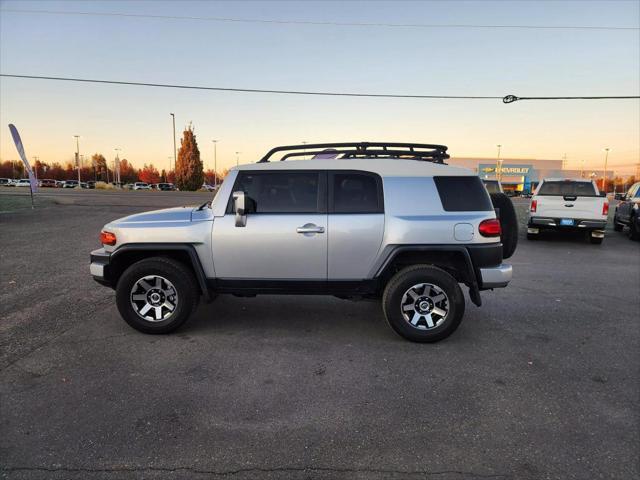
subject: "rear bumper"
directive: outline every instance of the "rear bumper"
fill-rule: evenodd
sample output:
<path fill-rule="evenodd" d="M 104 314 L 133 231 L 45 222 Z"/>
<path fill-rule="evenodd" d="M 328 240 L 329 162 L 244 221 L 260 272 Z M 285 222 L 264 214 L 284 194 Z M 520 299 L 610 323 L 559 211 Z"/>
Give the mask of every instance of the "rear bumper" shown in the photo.
<path fill-rule="evenodd" d="M 480 268 L 480 289 L 501 288 L 506 287 L 512 278 L 512 265 L 508 264 L 501 264 L 495 267 Z"/>
<path fill-rule="evenodd" d="M 528 228 L 538 228 L 577 229 L 594 229 L 605 230 L 607 220 L 583 219 L 573 219 L 574 223 L 573 225 L 569 226 L 560 225 L 561 219 L 559 218 L 543 217 L 530 217 L 528 224 Z"/>
<path fill-rule="evenodd" d="M 90 258 L 90 272 L 94 280 L 104 285 L 111 286 L 109 275 L 110 253 L 103 248 L 91 251 Z"/>

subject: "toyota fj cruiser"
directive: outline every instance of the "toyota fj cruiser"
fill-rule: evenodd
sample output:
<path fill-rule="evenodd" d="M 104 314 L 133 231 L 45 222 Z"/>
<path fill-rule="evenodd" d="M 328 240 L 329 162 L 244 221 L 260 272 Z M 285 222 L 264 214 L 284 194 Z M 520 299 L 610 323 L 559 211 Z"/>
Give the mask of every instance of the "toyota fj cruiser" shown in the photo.
<path fill-rule="evenodd" d="M 501 243 L 501 223 L 488 192 L 475 172 L 445 164 L 447 147 L 439 145 L 365 142 L 286 146 L 274 148 L 257 163 L 233 167 L 212 201 L 198 207 L 180 207 L 132 215 L 106 224 L 101 234 L 102 249 L 91 252 L 90 271 L 94 279 L 115 289 L 117 306 L 125 322 L 145 333 L 167 333 L 181 326 L 193 312 L 201 296 L 207 302 L 222 293 L 253 297 L 257 294 L 326 294 L 350 299 L 365 298 L 380 299 L 390 328 L 407 339 L 420 342 L 434 342 L 449 336 L 460 324 L 466 305 L 459 283 L 468 286 L 471 302 L 481 306 L 480 290 L 506 287 L 512 277 L 512 267 L 502 261 L 513 253 L 517 231 L 515 220 L 508 220 L 509 245 Z M 502 193 L 500 209 L 513 216 L 512 204 Z"/>

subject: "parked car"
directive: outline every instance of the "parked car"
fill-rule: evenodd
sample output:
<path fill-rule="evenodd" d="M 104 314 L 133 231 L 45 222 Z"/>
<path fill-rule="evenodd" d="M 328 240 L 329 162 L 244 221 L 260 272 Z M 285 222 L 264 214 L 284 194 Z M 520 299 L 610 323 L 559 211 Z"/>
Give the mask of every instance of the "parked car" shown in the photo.
<path fill-rule="evenodd" d="M 56 180 L 52 179 L 43 179 L 39 181 L 39 183 L 40 187 L 49 188 L 55 188 L 56 186 Z"/>
<path fill-rule="evenodd" d="M 543 230 L 573 231 L 580 230 L 587 232 L 590 242 L 596 244 L 601 244 L 604 238 L 609 206 L 608 200 L 599 191 L 595 182 L 583 179 L 546 178 L 542 180 L 531 199 L 527 233 L 528 240 L 536 239 Z"/>
<path fill-rule="evenodd" d="M 14 181 L 14 186 L 19 187 L 30 187 L 30 181 L 27 177 L 27 179 L 21 179 Z"/>
<path fill-rule="evenodd" d="M 622 231 L 626 225 L 629 229 L 629 237 L 633 240 L 640 240 L 640 182 L 632 185 L 616 208 L 614 214 L 614 218 L 613 222 L 615 231 Z"/>
<path fill-rule="evenodd" d="M 94 181 L 87 181 L 86 184 L 88 189 L 95 189 L 96 182 Z"/>
<path fill-rule="evenodd" d="M 173 183 L 163 182 L 162 183 L 158 183 L 154 185 L 155 189 L 161 191 L 174 191 L 175 187 Z"/>
<path fill-rule="evenodd" d="M 65 183 L 65 181 L 60 180 L 56 180 L 56 188 L 63 188 Z"/>
<path fill-rule="evenodd" d="M 8 178 L 0 178 L 0 186 L 12 186 L 12 180 Z"/>
<path fill-rule="evenodd" d="M 489 193 L 502 193 L 504 192 L 501 184 L 497 179 L 482 179 L 482 181 L 484 185 Z"/>
<path fill-rule="evenodd" d="M 77 188 L 78 186 L 78 181 L 76 180 L 65 180 L 63 185 L 62 188 Z"/>
<path fill-rule="evenodd" d="M 215 187 L 211 185 L 204 183 L 203 184 L 201 188 L 202 189 L 211 192 L 215 191 Z"/>
<path fill-rule="evenodd" d="M 130 326 L 146 333 L 167 333 L 180 327 L 192 314 L 201 296 L 208 302 L 219 293 L 252 296 L 259 294 L 326 294 L 346 298 L 372 298 L 380 301 L 389 326 L 399 335 L 416 342 L 435 342 L 455 332 L 463 317 L 465 302 L 460 284 L 467 285 L 472 302 L 481 305 L 480 290 L 507 287 L 512 275 L 512 266 L 503 262 L 501 227 L 489 195 L 478 176 L 471 170 L 445 165 L 447 147 L 441 145 L 370 143 L 340 143 L 273 148 L 259 163 L 233 167 L 213 200 L 192 208 L 180 207 L 132 215 L 106 224 L 101 233 L 102 248 L 91 253 L 90 271 L 94 279 L 115 289 L 118 311 Z M 269 161 L 299 153 L 320 154 L 330 147 L 335 153 L 334 158 L 299 161 Z"/>
<path fill-rule="evenodd" d="M 147 183 L 143 182 L 136 182 L 131 186 L 132 190 L 151 190 L 151 186 Z"/>

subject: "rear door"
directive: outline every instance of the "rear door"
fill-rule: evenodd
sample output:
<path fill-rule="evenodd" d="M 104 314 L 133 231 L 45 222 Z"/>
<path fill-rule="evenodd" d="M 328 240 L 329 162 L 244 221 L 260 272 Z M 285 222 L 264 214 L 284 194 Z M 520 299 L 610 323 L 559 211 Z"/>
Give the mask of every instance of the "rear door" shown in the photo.
<path fill-rule="evenodd" d="M 544 181 L 536 194 L 537 206 L 536 216 L 553 218 L 580 219 L 599 219 L 602 215 L 602 207 L 606 199 L 597 195 L 596 189 L 591 181 L 584 181 L 560 180 L 558 181 Z"/>
<path fill-rule="evenodd" d="M 330 172 L 328 178 L 329 205 L 328 224 L 328 276 L 329 280 L 360 280 L 366 278 L 378 255 L 384 232 L 384 206 L 382 180 L 379 175 L 370 172 L 345 170 Z"/>
<path fill-rule="evenodd" d="M 223 279 L 290 280 L 327 280 L 327 251 L 326 172 L 301 170 L 295 171 L 240 171 L 232 191 L 244 191 L 256 208 L 248 213 L 245 227 L 236 227 L 233 205 L 231 200 L 224 216 L 214 220 L 212 235 L 212 248 L 216 277 Z"/>

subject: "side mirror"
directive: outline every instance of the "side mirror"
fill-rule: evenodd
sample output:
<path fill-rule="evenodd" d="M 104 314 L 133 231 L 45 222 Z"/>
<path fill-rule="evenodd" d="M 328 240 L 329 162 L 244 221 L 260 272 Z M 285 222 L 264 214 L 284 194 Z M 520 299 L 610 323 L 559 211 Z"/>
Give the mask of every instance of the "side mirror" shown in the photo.
<path fill-rule="evenodd" d="M 247 222 L 246 207 L 246 197 L 244 191 L 239 191 L 237 192 L 233 192 L 233 198 L 235 214 L 235 227 L 245 227 Z"/>

